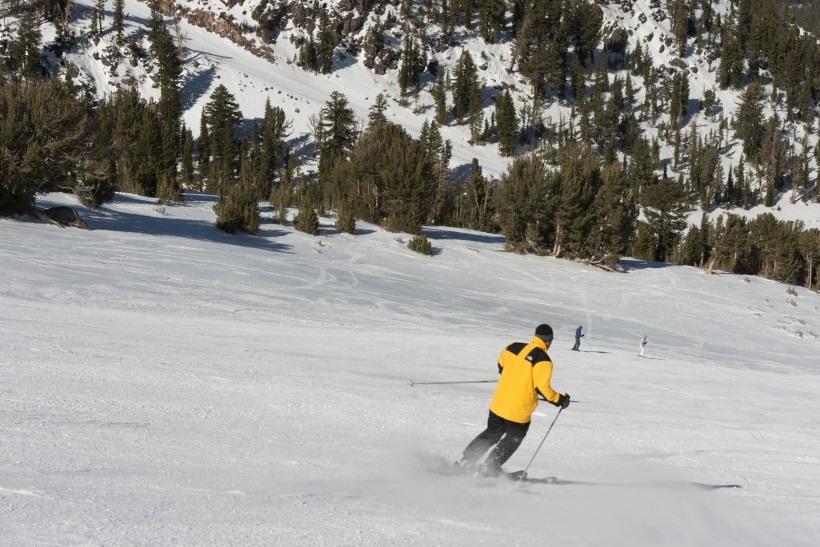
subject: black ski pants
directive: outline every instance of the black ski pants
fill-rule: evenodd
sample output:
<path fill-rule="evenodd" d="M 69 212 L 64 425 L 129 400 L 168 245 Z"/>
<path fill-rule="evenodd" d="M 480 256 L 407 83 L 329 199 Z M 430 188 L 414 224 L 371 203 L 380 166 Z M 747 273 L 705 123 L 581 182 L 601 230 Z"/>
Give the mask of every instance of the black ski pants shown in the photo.
<path fill-rule="evenodd" d="M 463 460 L 472 464 L 477 462 L 494 444 L 496 446 L 486 459 L 485 465 L 496 470 L 507 461 L 523 442 L 529 428 L 530 423 L 523 424 L 504 419 L 490 411 L 486 429 L 475 438 L 465 449 L 463 453 Z"/>

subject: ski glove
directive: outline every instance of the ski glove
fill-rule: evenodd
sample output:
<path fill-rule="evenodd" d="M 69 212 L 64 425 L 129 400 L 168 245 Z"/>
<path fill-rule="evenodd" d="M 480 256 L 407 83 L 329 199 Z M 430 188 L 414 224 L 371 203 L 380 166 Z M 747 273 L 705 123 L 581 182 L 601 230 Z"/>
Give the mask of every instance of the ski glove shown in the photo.
<path fill-rule="evenodd" d="M 570 395 L 568 394 L 559 394 L 559 398 L 555 406 L 559 406 L 563 409 L 565 409 L 569 406 L 570 402 Z"/>

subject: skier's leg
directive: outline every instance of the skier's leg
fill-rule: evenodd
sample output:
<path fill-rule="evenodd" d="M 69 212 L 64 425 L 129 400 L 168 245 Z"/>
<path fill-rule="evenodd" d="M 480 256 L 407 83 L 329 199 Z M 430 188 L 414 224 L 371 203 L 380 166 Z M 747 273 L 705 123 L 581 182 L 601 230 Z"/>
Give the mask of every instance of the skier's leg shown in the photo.
<path fill-rule="evenodd" d="M 463 454 L 462 463 L 466 465 L 472 464 L 478 461 L 487 451 L 492 446 L 499 442 L 505 431 L 505 420 L 492 412 L 489 412 L 487 428 L 483 431 L 464 449 Z"/>
<path fill-rule="evenodd" d="M 575 343 L 572 349 L 574 351 L 579 351 L 580 339 L 576 338 L 575 341 Z"/>
<path fill-rule="evenodd" d="M 516 451 L 523 441 L 527 433 L 530 423 L 523 424 L 509 421 L 506 421 L 506 429 L 503 437 L 487 458 L 485 465 L 489 471 L 499 471 L 501 467 L 512 455 Z"/>

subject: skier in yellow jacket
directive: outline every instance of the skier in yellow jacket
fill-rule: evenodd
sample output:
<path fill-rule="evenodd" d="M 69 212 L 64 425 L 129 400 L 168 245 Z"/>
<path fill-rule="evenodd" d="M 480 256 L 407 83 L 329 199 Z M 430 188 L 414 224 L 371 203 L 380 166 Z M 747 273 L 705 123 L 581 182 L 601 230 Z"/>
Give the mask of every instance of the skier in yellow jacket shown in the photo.
<path fill-rule="evenodd" d="M 481 433 L 465 448 L 460 465 L 471 469 L 491 447 L 495 446 L 479 470 L 482 474 L 495 475 L 501 473 L 501 466 L 509 459 L 525 438 L 531 420 L 531 416 L 538 404 L 538 395 L 557 407 L 566 408 L 570 402 L 570 395 L 557 393 L 550 386 L 553 364 L 547 352 L 553 338 L 552 327 L 543 323 L 536 328 L 535 335 L 528 344 L 518 342 L 508 345 L 501 353 L 498 363 L 500 376 L 490 407 L 487 428 Z"/>

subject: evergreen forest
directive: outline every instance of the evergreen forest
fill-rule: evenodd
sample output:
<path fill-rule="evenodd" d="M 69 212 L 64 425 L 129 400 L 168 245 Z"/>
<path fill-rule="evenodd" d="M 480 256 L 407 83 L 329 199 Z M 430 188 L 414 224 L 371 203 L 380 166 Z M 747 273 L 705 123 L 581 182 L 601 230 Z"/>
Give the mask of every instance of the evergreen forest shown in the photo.
<path fill-rule="evenodd" d="M 820 230 L 777 218 L 776 203 L 785 195 L 793 203 L 820 203 L 818 128 L 819 63 L 817 7 L 778 0 L 673 0 L 652 2 L 654 16 L 669 21 L 673 34 L 665 43 L 683 60 L 700 53 L 713 59 L 717 88 L 690 90 L 687 66 L 658 66 L 646 44 L 606 30 L 601 9 L 591 0 L 435 0 L 358 2 L 368 21 L 355 44 L 339 29 L 337 3 L 260 2 L 253 12 L 260 33 L 275 33 L 283 17 L 311 21 L 293 63 L 303 70 L 331 75 L 334 56 L 345 48 L 370 62 L 379 58 L 395 71 L 399 97 L 376 96 L 365 120 L 357 117 L 346 94 L 334 91 L 311 122 L 310 156 L 295 154 L 289 142 L 295 128 L 286 108 L 267 100 L 262 118 L 246 120 L 236 96 L 221 83 L 211 90 L 198 128 L 184 125 L 183 43 L 163 2 L 150 0 L 151 14 L 138 38 L 123 34 L 124 0 L 97 0 L 86 37 L 112 39 L 116 54 L 149 64 L 156 75 L 159 99 L 146 99 L 135 86 L 125 85 L 101 98 L 78 82 L 71 67 L 51 62 L 56 48 L 75 49 L 79 38 L 68 28 L 72 0 L 1 0 L 0 11 L 11 24 L 0 49 L 0 216 L 31 214 L 38 195 L 53 191 L 72 192 L 85 207 L 98 207 L 119 191 L 153 197 L 165 205 L 182 204 L 185 189 L 216 194 L 216 226 L 226 232 L 256 234 L 260 225 L 259 203 L 269 203 L 283 224 L 289 207 L 299 209 L 293 225 L 305 233 L 318 234 L 320 216 L 334 215 L 337 229 L 355 235 L 357 219 L 413 235 L 413 249 L 431 255 L 423 225 L 449 226 L 503 234 L 509 251 L 550 255 L 617 269 L 621 255 L 758 276 L 813 288 L 820 286 Z M 509 163 L 500 177 L 486 176 L 478 160 L 457 174 L 451 169 L 454 142 L 442 136 L 443 127 L 464 126 L 471 146 L 493 145 Z M 508 71 L 517 73 L 525 85 L 491 89 L 480 75 L 485 60 L 458 46 L 467 36 L 489 44 L 509 42 Z M 386 116 L 395 103 L 408 110 L 422 93 L 433 99 L 417 136 Z M 430 62 L 430 47 L 458 51 L 457 60 L 446 70 Z M 559 103 L 569 114 L 557 120 L 544 116 L 544 108 Z M 41 32 L 44 24 L 56 27 L 57 39 L 44 48 Z M 721 104 L 722 90 L 737 92 L 738 105 Z M 760 205 L 771 210 L 753 217 L 741 214 Z M 702 213 L 700 223 L 690 224 L 693 211 Z M 725 210 L 712 221 L 706 213 Z M 696 121 L 709 120 L 707 132 Z"/>

